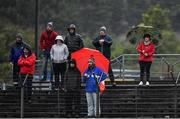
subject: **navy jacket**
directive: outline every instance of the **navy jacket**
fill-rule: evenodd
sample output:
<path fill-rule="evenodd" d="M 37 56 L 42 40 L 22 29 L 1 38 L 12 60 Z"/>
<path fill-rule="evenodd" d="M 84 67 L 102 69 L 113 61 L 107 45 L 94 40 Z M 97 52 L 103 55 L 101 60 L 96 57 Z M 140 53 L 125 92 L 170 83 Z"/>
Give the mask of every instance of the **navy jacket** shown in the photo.
<path fill-rule="evenodd" d="M 111 50 L 112 40 L 110 36 L 106 35 L 104 36 L 98 36 L 93 40 L 92 44 L 95 46 L 96 50 L 98 50 L 108 59 L 110 59 L 111 55 Z M 102 46 L 99 44 L 99 40 L 102 40 L 100 39 L 104 39 L 104 44 Z"/>
<path fill-rule="evenodd" d="M 23 49 L 26 45 L 27 47 L 27 44 L 23 42 L 19 44 L 18 44 L 15 42 L 11 47 L 10 51 L 9 60 L 10 62 L 15 63 L 17 64 L 18 60 L 23 53 Z"/>

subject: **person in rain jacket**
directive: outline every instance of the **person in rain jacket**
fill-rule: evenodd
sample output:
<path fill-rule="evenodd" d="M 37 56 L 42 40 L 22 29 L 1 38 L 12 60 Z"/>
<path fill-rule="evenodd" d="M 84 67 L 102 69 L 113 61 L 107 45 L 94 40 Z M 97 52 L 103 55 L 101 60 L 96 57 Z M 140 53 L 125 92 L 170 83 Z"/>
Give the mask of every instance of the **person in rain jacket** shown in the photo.
<path fill-rule="evenodd" d="M 111 50 L 112 40 L 110 36 L 109 35 L 108 36 L 106 32 L 106 28 L 107 27 L 103 26 L 100 28 L 99 35 L 93 40 L 92 44 L 95 46 L 96 50 L 98 50 L 110 61 L 111 54 Z M 114 80 L 114 77 L 113 72 L 111 66 L 111 64 L 109 64 L 109 72 L 108 72 L 111 83 L 113 86 L 116 86 L 116 84 Z"/>
<path fill-rule="evenodd" d="M 97 79 L 98 84 L 102 81 L 106 79 L 107 77 L 107 76 L 102 70 L 95 66 L 94 61 L 93 57 L 92 59 L 91 57 L 88 62 L 88 66 L 89 65 L 87 70 L 85 71 L 83 76 L 82 81 L 85 82 L 86 86 L 85 87 L 86 95 L 87 103 L 88 111 L 88 115 L 86 116 L 91 117 L 96 117 L 97 115 L 96 110 L 97 106 L 96 101 L 97 103 L 97 93 L 99 93 L 96 81 Z"/>
<path fill-rule="evenodd" d="M 32 53 L 30 46 L 27 46 L 23 48 L 23 53 L 20 57 L 18 61 L 18 64 L 20 68 L 20 76 L 19 85 L 23 86 L 23 82 L 25 86 L 25 88 L 26 93 L 25 99 L 28 99 L 28 101 L 31 101 L 32 87 L 32 81 L 35 68 L 35 65 L 36 57 L 34 53 Z"/>
<path fill-rule="evenodd" d="M 73 59 L 69 61 L 68 64 L 69 65 L 68 68 L 66 75 L 66 81 L 65 79 L 66 85 L 66 94 L 65 98 L 66 106 L 66 116 L 69 117 L 74 117 L 78 118 L 80 113 L 80 108 L 81 92 L 81 75 L 79 70 L 77 69 L 75 59 L 74 61 Z M 73 107 L 74 105 L 74 109 Z"/>
<path fill-rule="evenodd" d="M 28 45 L 24 42 L 23 43 L 23 38 L 21 33 L 17 33 L 19 34 L 16 34 L 16 42 L 12 44 L 10 51 L 9 59 L 11 66 L 12 64 L 13 74 L 13 81 L 14 85 L 17 85 L 19 77 L 19 71 L 18 60 L 23 53 L 23 48 Z"/>
<path fill-rule="evenodd" d="M 138 53 L 140 54 L 139 57 L 140 73 L 140 81 L 139 85 L 143 85 L 144 75 L 146 71 L 146 85 L 149 85 L 150 72 L 150 68 L 153 60 L 153 55 L 155 51 L 154 45 L 151 41 L 151 38 L 149 34 L 145 34 L 143 37 L 143 41 L 138 44 L 137 48 L 136 48 Z"/>
<path fill-rule="evenodd" d="M 48 22 L 46 28 L 46 30 L 41 33 L 40 40 L 40 47 L 43 53 L 43 79 L 41 80 L 46 80 L 47 76 L 47 70 L 48 60 L 50 60 L 50 52 L 52 45 L 56 44 L 55 43 L 55 39 L 58 34 L 58 33 L 53 30 L 53 22 Z M 51 69 L 51 76 L 50 78 L 52 82 L 53 73 L 52 72 L 52 67 Z"/>
<path fill-rule="evenodd" d="M 52 63 L 53 61 L 53 69 L 55 76 L 55 88 L 57 89 L 59 86 L 59 79 L 60 81 L 59 77 L 61 76 L 61 88 L 64 88 L 64 82 L 65 74 L 67 67 L 67 58 L 69 54 L 68 48 L 67 47 L 64 43 L 64 40 L 62 36 L 58 35 L 55 40 L 56 40 L 56 44 L 53 45 L 50 52 Z"/>
<path fill-rule="evenodd" d="M 68 34 L 65 38 L 65 41 L 64 42 L 67 46 L 70 54 L 68 58 L 70 61 L 71 57 L 70 59 L 71 56 L 71 52 L 72 53 L 84 47 L 84 45 L 82 37 L 78 34 L 76 32 L 76 26 L 73 24 L 72 24 L 68 27 L 67 31 L 68 29 Z"/>

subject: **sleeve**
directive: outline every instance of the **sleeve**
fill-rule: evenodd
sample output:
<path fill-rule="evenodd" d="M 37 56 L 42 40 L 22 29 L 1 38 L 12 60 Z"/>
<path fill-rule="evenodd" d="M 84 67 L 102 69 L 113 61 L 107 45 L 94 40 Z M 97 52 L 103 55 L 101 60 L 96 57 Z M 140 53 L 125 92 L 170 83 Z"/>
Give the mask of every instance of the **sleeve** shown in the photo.
<path fill-rule="evenodd" d="M 87 69 L 83 75 L 82 80 L 82 82 L 86 82 L 86 80 L 90 77 L 88 73 L 87 74 Z"/>
<path fill-rule="evenodd" d="M 142 43 L 139 43 L 136 49 L 139 54 L 143 53 L 142 52 Z"/>
<path fill-rule="evenodd" d="M 152 43 L 150 50 L 148 52 L 147 50 L 148 56 L 152 56 L 154 54 L 155 50 L 154 45 Z"/>
<path fill-rule="evenodd" d="M 99 72 L 100 78 L 99 80 L 100 82 L 106 79 L 107 78 L 107 74 L 101 70 L 99 68 Z"/>
<path fill-rule="evenodd" d="M 112 41 L 111 37 L 105 37 L 104 45 L 108 46 L 109 48 L 112 44 Z"/>
<path fill-rule="evenodd" d="M 9 61 L 12 62 L 13 62 L 14 49 L 12 47 L 10 50 L 9 57 Z"/>
<path fill-rule="evenodd" d="M 68 59 L 67 58 L 69 54 L 69 52 L 67 46 L 65 44 L 65 49 L 64 50 L 65 54 L 64 59 Z"/>
<path fill-rule="evenodd" d="M 101 47 L 101 45 L 99 43 L 99 37 L 97 37 L 93 40 L 92 44 L 95 46 L 93 47 Z"/>
<path fill-rule="evenodd" d="M 68 44 L 68 39 L 66 35 L 64 42 L 64 44 L 68 45 L 66 44 Z"/>
<path fill-rule="evenodd" d="M 24 65 L 24 59 L 21 55 L 18 61 L 18 65 L 20 66 Z"/>
<path fill-rule="evenodd" d="M 41 49 L 45 49 L 44 41 L 44 37 L 43 33 L 41 33 L 40 40 L 40 47 Z"/>
<path fill-rule="evenodd" d="M 50 51 L 50 57 L 52 61 L 54 57 L 53 58 L 54 54 L 54 50 L 53 45 Z"/>
<path fill-rule="evenodd" d="M 81 36 L 79 36 L 79 47 L 80 49 L 84 47 L 84 45 L 83 40 Z"/>
<path fill-rule="evenodd" d="M 33 53 L 31 57 L 30 55 L 30 58 L 26 58 L 23 62 L 24 65 L 28 66 L 32 66 L 34 63 L 35 65 L 36 57 Z"/>

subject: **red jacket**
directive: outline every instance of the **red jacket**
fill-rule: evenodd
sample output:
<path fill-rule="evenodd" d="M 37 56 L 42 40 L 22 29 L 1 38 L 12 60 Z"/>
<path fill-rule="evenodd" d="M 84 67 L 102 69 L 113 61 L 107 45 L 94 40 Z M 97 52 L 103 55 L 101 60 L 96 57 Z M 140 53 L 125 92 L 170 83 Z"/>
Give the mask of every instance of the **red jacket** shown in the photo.
<path fill-rule="evenodd" d="M 26 58 L 22 56 L 21 55 L 18 61 L 18 64 L 20 68 L 20 74 L 32 74 L 33 75 L 34 74 L 35 66 L 36 57 L 34 53 L 30 56 L 29 56 Z"/>
<path fill-rule="evenodd" d="M 139 57 L 139 61 L 152 62 L 153 60 L 153 55 L 155 51 L 154 45 L 155 44 L 151 43 L 148 45 L 144 45 L 144 42 L 143 41 L 139 43 L 136 49 L 139 54 L 140 54 Z M 147 56 L 143 55 L 146 53 L 147 53 Z M 144 49 L 144 54 L 143 52 Z"/>
<path fill-rule="evenodd" d="M 49 32 L 45 31 L 41 33 L 40 42 L 40 48 L 42 49 L 49 50 L 49 52 L 52 46 L 55 42 L 55 39 L 58 34 L 59 33 L 57 33 L 54 31 Z M 50 34 L 48 37 L 48 32 Z"/>

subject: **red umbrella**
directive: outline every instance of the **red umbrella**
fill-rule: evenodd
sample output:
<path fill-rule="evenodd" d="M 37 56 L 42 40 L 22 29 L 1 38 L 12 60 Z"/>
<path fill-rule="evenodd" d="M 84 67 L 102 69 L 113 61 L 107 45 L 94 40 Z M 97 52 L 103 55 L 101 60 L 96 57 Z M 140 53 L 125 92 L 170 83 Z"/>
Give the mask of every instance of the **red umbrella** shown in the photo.
<path fill-rule="evenodd" d="M 100 68 L 102 70 L 106 73 L 108 73 L 109 65 L 109 60 L 97 50 L 95 50 L 87 48 L 83 48 L 71 54 L 71 58 L 75 60 L 76 62 L 77 67 L 81 73 L 82 76 L 83 74 L 88 67 L 88 62 L 89 58 L 93 57 L 95 59 L 95 63 L 96 67 Z"/>

